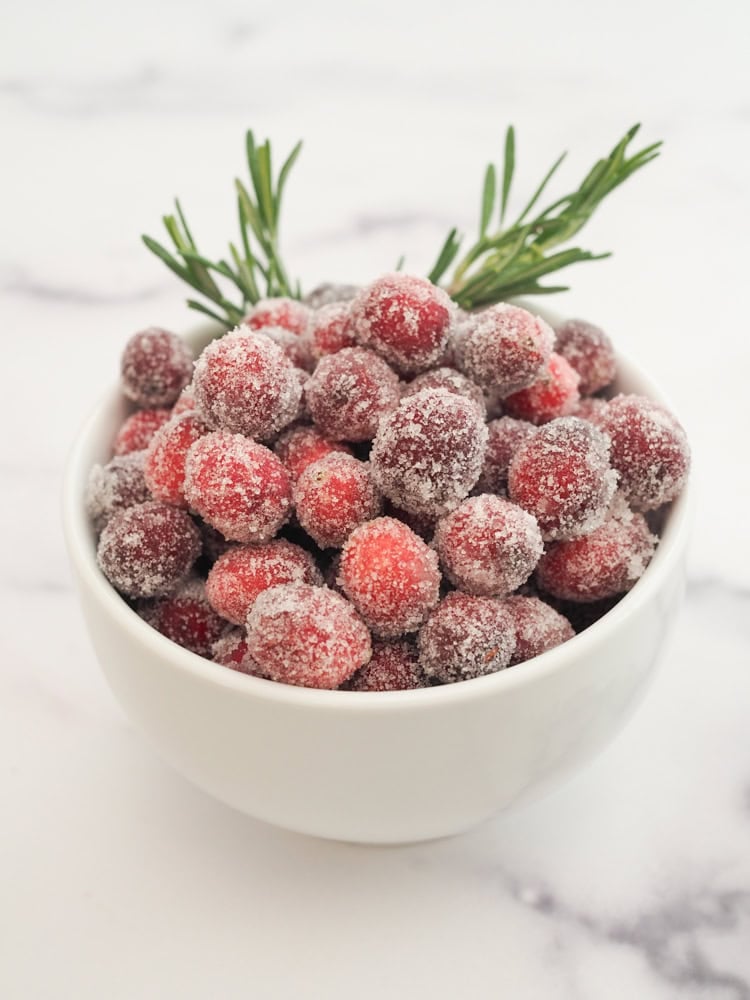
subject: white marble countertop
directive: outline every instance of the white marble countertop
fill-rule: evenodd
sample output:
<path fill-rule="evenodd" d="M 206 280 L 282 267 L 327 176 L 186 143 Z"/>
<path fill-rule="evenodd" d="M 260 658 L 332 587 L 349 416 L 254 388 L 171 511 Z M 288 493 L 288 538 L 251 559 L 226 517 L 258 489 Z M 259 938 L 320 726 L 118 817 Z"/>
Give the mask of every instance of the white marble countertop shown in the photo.
<path fill-rule="evenodd" d="M 0 995 L 6 1000 L 243 997 L 613 1000 L 750 999 L 750 539 L 748 535 L 748 334 L 735 303 L 746 282 L 750 141 L 749 8 L 731 0 L 705 5 L 671 2 L 498 4 L 471 0 L 442 14 L 440 4 L 232 3 L 52 4 L 15 5 L 0 36 L 3 407 L 0 506 L 6 530 L 0 574 L 0 771 Z M 230 178 L 242 168 L 242 133 L 249 124 L 284 148 L 302 134 L 307 144 L 288 191 L 286 254 L 309 285 L 323 278 L 367 280 L 407 254 L 407 267 L 423 271 L 450 223 L 473 228 L 483 164 L 499 155 L 505 124 L 517 125 L 520 174 L 530 186 L 564 146 L 570 147 L 569 182 L 639 118 L 647 140 L 666 139 L 665 156 L 609 201 L 583 235 L 591 248 L 617 250 L 613 259 L 571 271 L 574 289 L 554 306 L 599 322 L 665 386 L 694 441 L 697 508 L 686 608 L 648 700 L 624 733 L 594 765 L 544 801 L 453 840 L 393 849 L 358 848 L 286 834 L 247 819 L 208 799 L 167 768 L 123 716 L 100 676 L 72 591 L 59 523 L 59 481 L 66 451 L 83 417 L 114 375 L 124 338 L 150 322 L 179 329 L 191 323 L 179 285 L 138 243 L 179 192 L 202 239 L 215 248 L 233 225 Z"/>

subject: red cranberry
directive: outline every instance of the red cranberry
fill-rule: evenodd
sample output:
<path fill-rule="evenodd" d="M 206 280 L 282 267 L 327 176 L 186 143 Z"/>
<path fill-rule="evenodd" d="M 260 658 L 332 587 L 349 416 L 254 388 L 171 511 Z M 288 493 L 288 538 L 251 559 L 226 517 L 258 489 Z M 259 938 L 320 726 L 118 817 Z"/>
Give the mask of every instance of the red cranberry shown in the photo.
<path fill-rule="evenodd" d="M 508 666 L 515 648 L 515 632 L 512 618 L 499 601 L 454 592 L 449 594 L 431 614 L 419 632 L 419 665 L 425 676 L 443 683 L 451 683 L 490 674 Z"/>
<path fill-rule="evenodd" d="M 400 691 L 424 687 L 424 680 L 419 668 L 416 650 L 412 644 L 407 642 L 395 642 L 391 643 L 374 643 L 371 660 L 356 673 L 345 685 L 347 690 L 362 692 Z"/>
<path fill-rule="evenodd" d="M 515 664 L 527 661 L 561 644 L 574 636 L 575 632 L 567 619 L 548 604 L 534 596 L 510 596 L 501 603 L 512 619 L 516 637 L 516 648 L 510 663 Z"/>
<path fill-rule="evenodd" d="M 293 685 L 330 689 L 337 688 L 370 659 L 371 645 L 369 632 L 350 603 L 331 590 L 302 583 L 289 583 L 270 588 L 258 596 L 248 617 L 248 651 L 269 679 Z"/>
<path fill-rule="evenodd" d="M 316 427 L 302 425 L 294 427 L 285 432 L 274 445 L 274 451 L 284 464 L 293 483 L 297 481 L 306 468 L 315 461 L 331 453 L 352 454 L 348 445 L 331 440 L 323 435 Z"/>
<path fill-rule="evenodd" d="M 164 425 L 153 438 L 146 455 L 144 469 L 145 479 L 154 499 L 180 506 L 187 506 L 184 493 L 185 470 L 187 454 L 192 444 L 209 431 L 208 426 L 192 412 L 188 412 Z"/>
<path fill-rule="evenodd" d="M 297 516 L 300 524 L 321 548 L 340 547 L 357 526 L 377 516 L 381 508 L 381 498 L 371 479 L 368 465 L 349 455 L 333 452 L 308 466 L 300 476 L 294 496 Z"/>
<path fill-rule="evenodd" d="M 307 335 L 299 335 L 279 326 L 260 327 L 257 332 L 267 337 L 279 346 L 291 364 L 298 368 L 308 372 L 313 370 L 315 362 L 313 357 L 311 343 Z"/>
<path fill-rule="evenodd" d="M 170 416 L 173 419 L 181 415 L 186 412 L 192 412 L 196 408 L 194 392 L 191 384 L 188 384 L 182 391 L 172 408 Z"/>
<path fill-rule="evenodd" d="M 251 657 L 247 649 L 247 639 L 244 629 L 232 629 L 212 644 L 212 657 L 213 661 L 241 673 L 260 677 L 264 676 L 259 664 Z"/>
<path fill-rule="evenodd" d="M 554 339 L 553 331 L 545 322 L 522 308 L 504 303 L 500 303 L 482 311 L 471 318 L 467 324 L 465 334 L 460 342 L 457 357 L 461 368 L 474 382 L 483 387 L 494 387 L 501 396 L 506 396 L 533 383 L 548 362 Z"/>
<path fill-rule="evenodd" d="M 465 397 L 475 403 L 483 418 L 486 413 L 485 397 L 482 389 L 455 369 L 450 367 L 440 367 L 423 373 L 414 378 L 406 387 L 403 393 L 403 397 L 411 396 L 424 389 L 437 389 Z"/>
<path fill-rule="evenodd" d="M 150 499 L 149 491 L 144 478 L 144 451 L 114 457 L 110 462 L 103 466 L 97 464 L 91 469 L 88 479 L 85 500 L 87 512 L 92 521 L 97 532 L 101 531 L 112 516 L 117 512 L 144 502 Z"/>
<path fill-rule="evenodd" d="M 331 438 L 352 441 L 372 440 L 382 418 L 395 409 L 398 404 L 400 392 L 398 377 L 381 358 L 372 352 L 359 348 L 348 348 L 322 358 L 306 386 L 306 398 L 313 420 L 323 434 Z"/>
<path fill-rule="evenodd" d="M 588 421 L 598 426 L 601 426 L 601 419 L 607 407 L 607 400 L 599 397 L 591 396 L 581 398 L 575 407 L 571 415 L 575 416 Z"/>
<path fill-rule="evenodd" d="M 556 328 L 556 352 L 564 357 L 580 377 L 579 391 L 584 396 L 590 395 L 609 385 L 614 380 L 616 373 L 616 360 L 612 343 L 604 331 L 592 324 L 582 320 L 574 319 L 565 322 Z"/>
<path fill-rule="evenodd" d="M 488 423 L 488 439 L 482 472 L 476 488 L 479 492 L 503 493 L 507 488 L 508 469 L 513 456 L 522 443 L 536 432 L 534 424 L 506 416 L 499 418 Z"/>
<path fill-rule="evenodd" d="M 143 409 L 133 413 L 123 422 L 116 435 L 113 446 L 113 455 L 118 456 L 146 449 L 157 430 L 170 419 L 170 411 L 166 409 Z"/>
<path fill-rule="evenodd" d="M 210 657 L 213 645 L 227 629 L 226 621 L 212 609 L 207 600 L 203 581 L 198 578 L 192 578 L 179 586 L 175 593 L 142 604 L 138 609 L 138 614 L 159 632 L 179 645 L 203 657 Z"/>
<path fill-rule="evenodd" d="M 251 311 L 243 321 L 242 325 L 257 330 L 267 327 L 280 327 L 297 335 L 305 334 L 310 318 L 310 308 L 302 302 L 289 298 L 279 297 L 262 299 L 254 305 Z"/>
<path fill-rule="evenodd" d="M 193 365 L 192 355 L 186 344 L 176 335 L 157 328 L 150 328 L 134 335 L 127 343 L 121 359 L 122 384 L 125 395 L 143 407 L 163 407 L 171 405 L 177 398 L 185 385 L 190 381 Z"/>
<path fill-rule="evenodd" d="M 317 359 L 329 354 L 333 354 L 343 349 L 356 346 L 356 342 L 348 331 L 349 321 L 349 307 L 347 303 L 341 302 L 335 302 L 318 309 L 313 315 L 310 323 L 309 332 L 312 354 Z"/>
<path fill-rule="evenodd" d="M 505 398 L 504 403 L 505 408 L 510 415 L 538 424 L 545 423 L 553 419 L 571 414 L 579 400 L 578 386 L 579 378 L 578 374 L 562 356 L 553 353 L 550 357 L 547 367 L 533 384 Z"/>

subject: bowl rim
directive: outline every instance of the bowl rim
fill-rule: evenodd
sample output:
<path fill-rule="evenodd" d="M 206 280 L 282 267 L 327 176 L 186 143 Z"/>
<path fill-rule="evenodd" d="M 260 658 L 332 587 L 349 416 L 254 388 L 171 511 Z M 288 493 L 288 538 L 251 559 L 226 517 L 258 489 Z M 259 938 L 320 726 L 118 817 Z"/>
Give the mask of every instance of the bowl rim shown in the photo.
<path fill-rule="evenodd" d="M 360 712 L 419 711 L 477 699 L 536 682 L 566 670 L 578 658 L 596 646 L 604 645 L 625 619 L 657 594 L 685 551 L 690 524 L 691 492 L 689 480 L 679 497 L 669 505 L 667 518 L 654 555 L 643 575 L 609 612 L 583 631 L 555 648 L 509 669 L 447 685 L 402 691 L 360 692 L 299 687 L 252 676 L 221 666 L 177 645 L 141 619 L 105 578 L 97 563 L 91 526 L 83 500 L 91 460 L 90 444 L 106 411 L 121 392 L 118 381 L 98 402 L 81 427 L 68 454 L 63 477 L 63 529 L 69 555 L 80 581 L 94 596 L 99 607 L 149 653 L 168 663 L 174 670 L 185 671 L 200 681 L 236 691 L 237 695 L 314 710 Z M 617 350 L 618 371 L 622 366 L 628 379 L 640 383 L 640 392 L 669 407 L 663 392 L 628 357 Z M 183 338 L 193 343 L 208 335 L 212 327 L 202 323 L 187 330 Z M 536 314 L 551 315 L 534 304 Z M 555 324 L 561 320 L 553 314 Z"/>

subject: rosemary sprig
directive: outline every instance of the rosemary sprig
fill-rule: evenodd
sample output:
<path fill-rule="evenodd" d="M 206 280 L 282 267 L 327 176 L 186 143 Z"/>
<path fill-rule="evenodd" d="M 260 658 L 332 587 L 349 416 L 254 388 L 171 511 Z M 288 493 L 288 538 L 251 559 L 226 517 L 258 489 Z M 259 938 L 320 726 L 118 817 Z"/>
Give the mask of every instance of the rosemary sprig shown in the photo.
<path fill-rule="evenodd" d="M 641 126 L 635 124 L 606 157 L 597 161 L 576 190 L 556 200 L 542 210 L 536 210 L 537 203 L 567 154 L 562 154 L 551 167 L 515 221 L 505 228 L 504 222 L 515 169 L 515 134 L 512 125 L 506 132 L 501 186 L 498 200 L 498 173 L 493 163 L 486 168 L 481 200 L 479 237 L 458 263 L 446 289 L 461 307 L 471 309 L 525 294 L 547 294 L 567 290 L 567 286 L 540 284 L 540 278 L 575 263 L 608 257 L 608 253 L 596 254 L 578 247 L 551 252 L 556 248 L 572 239 L 586 223 L 602 200 L 632 174 L 658 156 L 661 142 L 654 143 L 629 156 L 626 151 Z M 449 232 L 428 278 L 436 283 L 442 279 L 459 254 L 462 240 L 455 228 Z M 498 201 L 499 227 L 494 233 L 487 232 Z"/>
<path fill-rule="evenodd" d="M 279 251 L 279 223 L 283 193 L 290 172 L 299 154 L 302 143 L 298 142 L 284 162 L 274 182 L 270 140 L 257 145 L 253 131 L 246 132 L 246 153 L 250 184 L 235 180 L 240 237 L 239 244 L 229 243 L 229 257 L 214 261 L 199 251 L 179 202 L 175 200 L 175 213 L 163 217 L 163 223 L 172 244 L 171 250 L 147 235 L 141 236 L 145 245 L 171 270 L 211 304 L 190 297 L 187 301 L 188 306 L 229 327 L 236 325 L 246 314 L 250 306 L 265 296 L 302 297 L 299 284 L 290 281 Z"/>

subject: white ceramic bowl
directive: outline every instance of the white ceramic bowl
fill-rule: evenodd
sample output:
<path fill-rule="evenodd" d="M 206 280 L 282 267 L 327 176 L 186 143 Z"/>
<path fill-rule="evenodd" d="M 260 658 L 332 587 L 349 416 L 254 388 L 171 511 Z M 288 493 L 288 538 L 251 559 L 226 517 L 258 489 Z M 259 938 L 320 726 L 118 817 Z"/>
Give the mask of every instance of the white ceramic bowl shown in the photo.
<path fill-rule="evenodd" d="M 177 646 L 142 621 L 108 584 L 95 560 L 95 539 L 84 509 L 84 490 L 90 466 L 108 459 L 114 435 L 128 408 L 115 387 L 84 426 L 70 456 L 64 487 L 65 534 L 83 611 L 98 658 L 118 701 L 168 761 L 198 787 L 249 815 L 298 832 L 347 841 L 385 843 L 417 841 L 457 833 L 514 804 L 533 797 L 581 767 L 603 749 L 621 729 L 644 694 L 666 636 L 676 616 L 683 591 L 688 499 L 685 493 L 671 508 L 655 557 L 638 584 L 613 610 L 577 637 L 531 661 L 492 675 L 439 688 L 403 692 L 363 693 L 296 688 L 243 675 L 210 662 Z M 662 398 L 650 381 L 622 358 L 616 389 Z M 213 331 L 205 326 L 186 338 L 197 348 L 207 341 Z"/>

